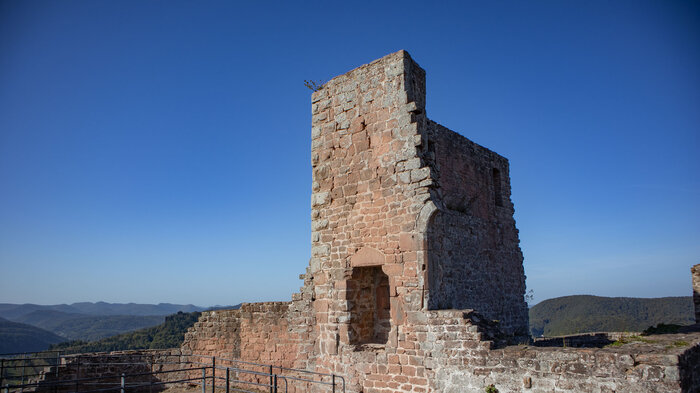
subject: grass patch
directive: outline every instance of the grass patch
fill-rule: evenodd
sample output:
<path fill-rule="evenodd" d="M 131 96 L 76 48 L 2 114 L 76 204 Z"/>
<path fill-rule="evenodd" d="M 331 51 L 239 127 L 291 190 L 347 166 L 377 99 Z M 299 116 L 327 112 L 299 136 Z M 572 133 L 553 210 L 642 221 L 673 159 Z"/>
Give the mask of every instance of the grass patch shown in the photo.
<path fill-rule="evenodd" d="M 606 347 L 619 347 L 625 344 L 637 342 L 646 343 L 656 343 L 657 341 L 658 340 L 653 340 L 639 336 L 635 335 L 634 336 L 624 337 L 620 338 L 620 339 L 615 341 L 612 343 L 605 346 Z"/>

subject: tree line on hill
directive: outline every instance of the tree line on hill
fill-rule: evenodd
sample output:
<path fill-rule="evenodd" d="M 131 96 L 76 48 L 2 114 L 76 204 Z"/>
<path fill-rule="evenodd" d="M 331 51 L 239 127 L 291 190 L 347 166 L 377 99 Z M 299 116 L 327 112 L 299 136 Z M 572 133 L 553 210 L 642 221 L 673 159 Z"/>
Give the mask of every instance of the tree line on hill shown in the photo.
<path fill-rule="evenodd" d="M 104 338 L 157 326 L 165 321 L 165 316 L 179 312 L 188 313 L 225 308 L 235 308 L 239 306 L 216 306 L 207 308 L 190 305 L 181 305 L 165 303 L 156 304 L 117 304 L 101 302 L 93 303 L 80 303 L 53 305 L 19 304 L 0 303 L 0 353 L 32 352 L 46 350 L 50 345 L 68 341 L 80 340 L 85 344 L 99 341 Z M 164 339 L 168 334 L 160 333 L 155 336 L 156 345 L 165 345 L 174 341 Z M 148 335 L 140 340 L 133 339 L 125 340 L 129 345 L 149 340 Z M 170 321 L 169 326 L 174 322 Z"/>
<path fill-rule="evenodd" d="M 22 352 L 33 352 L 45 350 L 51 345 L 65 341 L 65 338 L 59 336 L 51 332 L 29 325 L 10 321 L 0 317 L 0 353 L 4 354 Z"/>
<path fill-rule="evenodd" d="M 179 347 L 183 341 L 186 331 L 199 319 L 201 312 L 185 313 L 181 312 L 165 317 L 165 321 L 159 325 L 113 336 L 90 342 L 78 340 L 60 343 L 51 345 L 48 349 L 69 353 L 99 352 L 125 350 L 150 349 L 163 349 Z"/>
<path fill-rule="evenodd" d="M 642 332 L 650 327 L 663 324 L 690 325 L 694 323 L 694 305 L 691 297 L 636 298 L 620 297 L 604 297 L 585 295 L 577 295 L 554 298 L 546 300 L 530 308 L 529 313 L 531 336 L 536 337 L 544 336 L 549 337 L 589 332 Z"/>

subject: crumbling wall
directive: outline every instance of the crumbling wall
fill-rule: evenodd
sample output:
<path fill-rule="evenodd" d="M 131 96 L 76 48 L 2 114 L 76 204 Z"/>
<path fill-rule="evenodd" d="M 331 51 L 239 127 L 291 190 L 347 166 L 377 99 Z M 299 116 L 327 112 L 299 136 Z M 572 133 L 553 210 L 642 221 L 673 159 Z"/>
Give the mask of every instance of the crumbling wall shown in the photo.
<path fill-rule="evenodd" d="M 181 348 L 184 354 L 192 355 L 215 356 L 217 366 L 239 368 L 259 373 L 270 373 L 269 365 L 275 366 L 272 373 L 296 378 L 309 376 L 297 374 L 283 368 L 307 370 L 314 368 L 310 361 L 314 352 L 314 342 L 313 331 L 315 324 L 315 317 L 312 310 L 313 302 L 313 283 L 310 275 L 301 275 L 304 285 L 299 292 L 294 294 L 291 302 L 244 303 L 237 310 L 220 310 L 203 312 L 199 320 L 186 334 Z M 238 370 L 231 378 L 262 384 L 269 384 L 269 377 Z M 306 383 L 296 382 L 285 386 L 290 393 L 310 391 Z M 254 385 L 244 385 L 239 386 L 249 388 Z M 207 363 L 209 359 L 201 359 Z"/>
<path fill-rule="evenodd" d="M 489 339 L 494 335 L 481 333 L 487 330 L 479 316 L 472 313 L 466 314 L 461 318 L 454 310 L 431 312 L 426 334 L 422 336 L 423 340 L 422 349 L 432 353 L 426 364 L 431 371 L 431 391 L 444 393 L 483 392 L 491 383 L 501 392 L 646 392 L 699 392 L 697 361 L 700 351 L 700 334 L 679 334 L 629 338 L 622 342 L 597 348 L 539 347 L 516 345 L 501 347 Z"/>
<path fill-rule="evenodd" d="M 269 302 L 267 303 L 245 303 L 237 310 L 220 310 L 204 312 L 198 321 L 186 334 L 181 348 L 185 353 L 217 357 L 221 363 L 227 359 L 233 359 L 256 363 L 292 368 L 299 366 L 298 362 L 304 349 L 299 345 L 310 340 L 303 333 L 311 328 L 307 325 L 290 326 L 290 307 L 293 302 Z"/>
<path fill-rule="evenodd" d="M 233 310 L 225 310 L 207 311 L 203 312 L 197 322 L 185 333 L 185 337 L 181 349 L 186 353 L 227 358 L 235 358 L 237 359 L 241 357 L 240 332 L 241 325 L 240 310 L 237 309 Z"/>
<path fill-rule="evenodd" d="M 291 337 L 288 329 L 289 323 L 286 317 L 289 306 L 289 302 L 275 302 L 273 303 L 261 303 L 245 304 L 241 307 L 240 320 L 241 327 L 240 344 L 241 359 L 252 362 L 278 365 L 284 367 L 294 367 L 299 352 L 295 345 L 295 340 Z"/>

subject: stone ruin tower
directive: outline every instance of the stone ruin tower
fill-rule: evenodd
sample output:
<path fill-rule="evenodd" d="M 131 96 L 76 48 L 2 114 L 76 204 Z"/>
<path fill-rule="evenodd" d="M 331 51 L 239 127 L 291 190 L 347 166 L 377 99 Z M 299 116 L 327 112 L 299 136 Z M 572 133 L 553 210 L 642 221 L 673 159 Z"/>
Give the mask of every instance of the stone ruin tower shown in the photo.
<path fill-rule="evenodd" d="M 507 159 L 428 119 L 425 108 L 425 71 L 416 64 L 406 51 L 399 51 L 332 79 L 312 95 L 312 255 L 309 271 L 314 287 L 319 359 L 330 370 L 347 373 L 366 358 L 396 356 L 407 350 L 417 351 L 428 340 L 426 327 L 448 314 L 438 310 L 450 310 L 449 317 L 464 318 L 457 310 L 471 310 L 481 318 L 494 322 L 492 333 L 516 340 L 528 337 L 528 320 L 523 263 L 510 195 L 509 168 Z"/>
<path fill-rule="evenodd" d="M 323 349 L 333 354 L 338 346 L 371 344 L 395 346 L 407 332 L 402 327 L 422 318 L 427 310 L 472 309 L 489 320 L 497 320 L 500 332 L 509 336 L 527 336 L 528 322 L 523 264 L 510 196 L 509 168 L 507 159 L 428 119 L 425 108 L 425 73 L 405 51 L 399 51 L 333 79 L 312 95 L 312 164 L 313 168 L 311 272 L 316 291 L 316 299 Z"/>

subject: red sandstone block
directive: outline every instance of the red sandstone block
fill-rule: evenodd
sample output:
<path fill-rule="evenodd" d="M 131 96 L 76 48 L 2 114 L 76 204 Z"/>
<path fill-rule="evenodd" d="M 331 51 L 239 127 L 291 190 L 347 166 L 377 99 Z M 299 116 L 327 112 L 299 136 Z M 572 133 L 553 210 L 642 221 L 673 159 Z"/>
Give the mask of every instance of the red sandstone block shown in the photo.
<path fill-rule="evenodd" d="M 428 384 L 428 380 L 426 378 L 416 377 L 411 377 L 410 379 L 409 377 L 409 382 L 414 385 L 425 386 L 429 385 Z"/>

